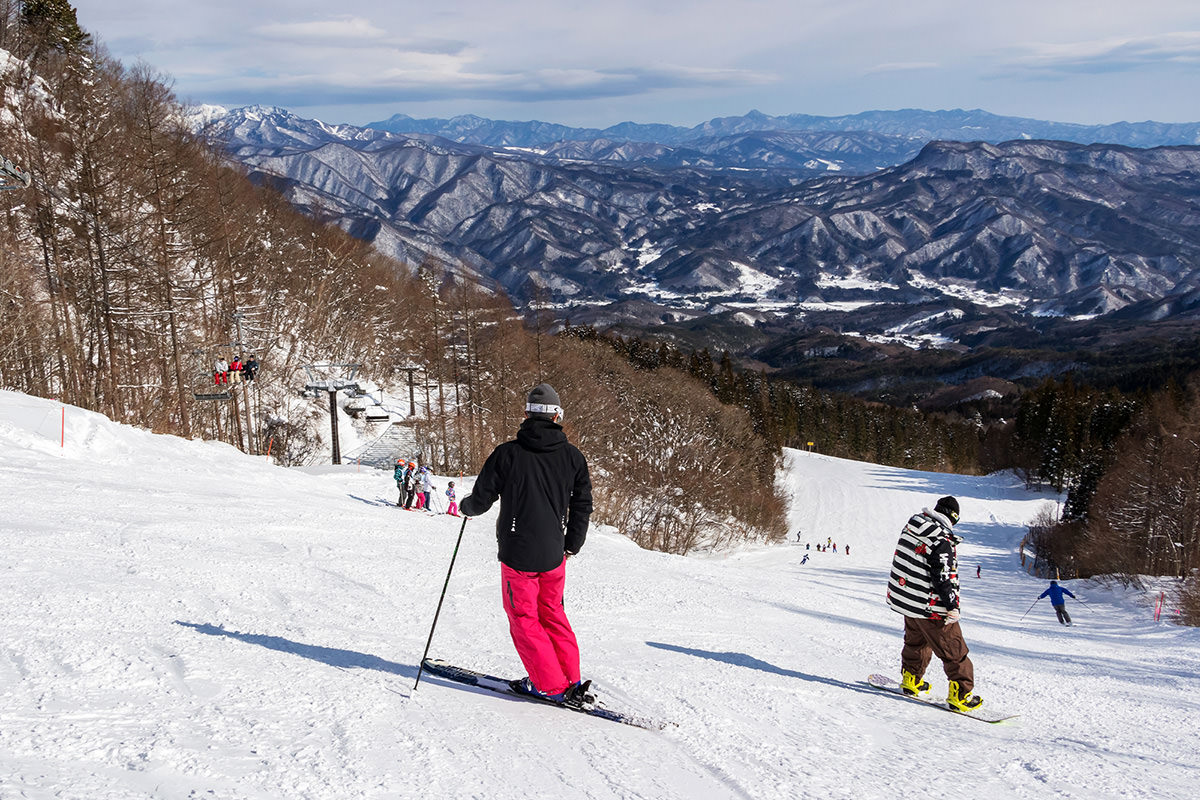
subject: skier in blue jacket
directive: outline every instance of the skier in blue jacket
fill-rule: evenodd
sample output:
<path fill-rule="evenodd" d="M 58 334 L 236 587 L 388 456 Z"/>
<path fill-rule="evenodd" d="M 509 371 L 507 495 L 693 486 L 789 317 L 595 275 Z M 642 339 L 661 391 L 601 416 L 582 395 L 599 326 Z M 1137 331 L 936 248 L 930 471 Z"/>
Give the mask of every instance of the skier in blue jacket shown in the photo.
<path fill-rule="evenodd" d="M 1049 587 L 1039 596 L 1039 599 L 1049 596 L 1053 607 L 1057 615 L 1058 621 L 1062 624 L 1067 625 L 1071 625 L 1071 619 L 1065 608 L 1065 603 L 1064 594 L 1069 596 L 1075 600 L 1075 595 L 1068 590 L 1059 586 L 1056 580 L 1051 580 Z"/>

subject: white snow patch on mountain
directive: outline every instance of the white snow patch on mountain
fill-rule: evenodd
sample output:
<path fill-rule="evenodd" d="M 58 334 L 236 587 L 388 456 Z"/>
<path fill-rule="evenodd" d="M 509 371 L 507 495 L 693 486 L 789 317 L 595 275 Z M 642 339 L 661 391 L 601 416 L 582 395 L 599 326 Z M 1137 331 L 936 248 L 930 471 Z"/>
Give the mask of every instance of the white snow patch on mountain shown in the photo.
<path fill-rule="evenodd" d="M 768 294 L 781 284 L 781 280 L 769 275 L 750 265 L 738 262 L 731 262 L 733 267 L 739 272 L 736 281 L 738 290 L 746 294 L 762 296 Z"/>
<path fill-rule="evenodd" d="M 866 277 L 867 269 L 856 267 L 848 267 L 847 274 L 841 275 L 825 272 L 819 273 L 816 282 L 817 286 L 824 288 L 857 289 L 874 291 L 900 288 L 895 284 L 871 279 Z"/>
<path fill-rule="evenodd" d="M 913 287 L 921 289 L 934 289 L 945 295 L 962 299 L 986 307 L 1020 306 L 1029 302 L 1029 297 L 1025 293 L 1010 289 L 999 292 L 990 292 L 971 285 L 939 279 L 934 279 L 913 271 L 909 282 Z"/>

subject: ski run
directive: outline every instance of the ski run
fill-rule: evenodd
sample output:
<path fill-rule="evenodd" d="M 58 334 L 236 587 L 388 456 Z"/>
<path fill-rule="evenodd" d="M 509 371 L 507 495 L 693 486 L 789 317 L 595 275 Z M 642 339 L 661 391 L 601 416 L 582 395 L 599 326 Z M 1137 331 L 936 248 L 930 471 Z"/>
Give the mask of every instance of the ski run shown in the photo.
<path fill-rule="evenodd" d="M 152 434 L 46 400 L 0 391 L 0 480 L 4 501 L 0 583 L 0 798 L 247 798 L 706 798 L 1193 798 L 1200 783 L 1200 631 L 1151 619 L 1153 596 L 1085 580 L 1065 583 L 1083 602 L 1067 601 L 1076 625 L 1062 627 L 1045 599 L 1020 619 L 1048 582 L 1023 573 L 1017 552 L 1026 524 L 1053 495 L 1029 493 L 1011 474 L 976 477 L 906 471 L 789 450 L 780 480 L 791 495 L 789 543 L 683 557 L 643 551 L 611 529 L 593 527 L 583 552 L 569 563 L 565 602 L 581 646 L 583 671 L 607 707 L 673 723 L 654 732 L 491 692 L 427 674 L 412 688 L 461 521 L 397 509 L 391 474 L 352 466 L 285 469 L 221 445 Z M 907 517 L 947 493 L 959 497 L 964 631 L 986 707 L 1020 716 L 991 726 L 869 688 L 868 673 L 898 677 L 902 620 L 883 603 L 891 554 Z M 429 656 L 489 674 L 521 677 L 501 603 L 492 511 L 467 525 Z M 942 698 L 947 684 L 936 659 L 926 676 Z M 840 551 L 815 552 L 829 538 Z"/>

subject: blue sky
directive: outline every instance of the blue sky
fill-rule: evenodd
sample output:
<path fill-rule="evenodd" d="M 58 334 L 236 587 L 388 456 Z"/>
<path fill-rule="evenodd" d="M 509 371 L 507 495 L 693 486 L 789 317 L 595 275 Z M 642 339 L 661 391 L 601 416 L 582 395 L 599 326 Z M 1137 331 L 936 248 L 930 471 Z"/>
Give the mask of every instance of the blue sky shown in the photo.
<path fill-rule="evenodd" d="M 268 0 L 73 0 L 81 24 L 129 66 L 141 59 L 170 77 L 180 98 L 197 103 L 278 105 L 323 121 L 362 124 L 402 112 L 418 117 L 463 114 L 601 127 L 627 120 L 687 125 L 748 111 L 837 115 L 873 109 L 918 108 L 981 108 L 995 113 L 1083 123 L 1154 120 L 1200 121 L 1200 3 L 1195 0 L 1006 0 L 1001 4 L 960 0 L 694 0 L 544 0 L 411 2 Z"/>

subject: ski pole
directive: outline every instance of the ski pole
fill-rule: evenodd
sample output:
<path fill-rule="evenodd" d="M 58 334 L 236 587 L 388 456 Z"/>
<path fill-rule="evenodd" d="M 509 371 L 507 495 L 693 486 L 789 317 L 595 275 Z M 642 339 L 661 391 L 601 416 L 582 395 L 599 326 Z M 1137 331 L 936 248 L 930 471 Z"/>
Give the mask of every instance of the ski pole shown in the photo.
<path fill-rule="evenodd" d="M 1023 620 L 1041 598 L 1042 597 L 1038 597 L 1034 602 L 1027 610 L 1022 616 L 1019 621 Z"/>
<path fill-rule="evenodd" d="M 1080 598 L 1076 597 L 1075 600 L 1080 603 L 1086 608 L 1090 609 L 1090 605 L 1085 602 Z"/>
<path fill-rule="evenodd" d="M 448 586 L 450 577 L 469 517 L 464 517 L 456 543 L 448 571 L 428 637 L 426 647 L 419 666 L 416 681 L 414 685 L 414 692 L 419 684 L 424 662 L 428 654 L 440 612 Z"/>

